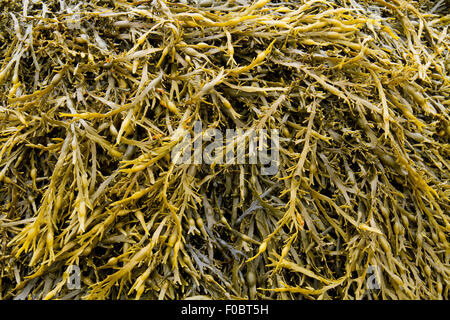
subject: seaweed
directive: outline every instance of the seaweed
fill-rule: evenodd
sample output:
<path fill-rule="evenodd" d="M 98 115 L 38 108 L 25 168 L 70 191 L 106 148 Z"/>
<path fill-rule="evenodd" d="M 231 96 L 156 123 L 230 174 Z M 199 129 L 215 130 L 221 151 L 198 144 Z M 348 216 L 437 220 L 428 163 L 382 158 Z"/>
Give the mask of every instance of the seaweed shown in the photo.
<path fill-rule="evenodd" d="M 0 299 L 449 299 L 449 144 L 450 132 L 448 3 L 444 1 L 373 0 L 231 1 L 57 1 L 24 1 L 20 3 L 0 0 Z M 172 152 L 188 133 L 197 140 L 195 124 L 201 120 L 203 137 L 211 130 L 279 130 L 278 171 L 273 175 L 261 174 L 261 164 L 220 162 L 216 157 L 212 164 L 174 161 Z M 76 289 L 68 285 L 75 272 L 80 283 Z M 368 286 L 368 277 L 376 276 L 376 288 Z M 236 140 L 222 148 L 235 147 Z"/>

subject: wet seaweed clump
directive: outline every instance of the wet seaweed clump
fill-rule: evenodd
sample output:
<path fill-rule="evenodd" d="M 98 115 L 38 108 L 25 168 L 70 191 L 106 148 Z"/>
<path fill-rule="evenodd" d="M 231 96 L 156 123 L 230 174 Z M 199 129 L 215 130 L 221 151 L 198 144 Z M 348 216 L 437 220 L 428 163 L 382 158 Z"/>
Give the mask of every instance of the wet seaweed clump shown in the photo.
<path fill-rule="evenodd" d="M 345 0 L 258 1 L 242 0 L 137 1 L 1 0 L 0 10 L 0 299 L 449 299 L 449 208 L 450 100 L 449 1 Z M 262 146 L 277 154 L 276 172 L 263 174 L 261 163 L 217 160 L 223 149 L 238 145 L 237 138 L 219 148 L 212 163 L 173 159 L 174 149 L 189 135 L 199 147 L 207 147 L 210 130 L 263 131 Z M 279 132 L 276 145 L 269 137 L 270 132 Z M 195 124 L 202 123 L 202 133 L 195 135 Z M 246 148 L 245 159 L 252 155 Z"/>

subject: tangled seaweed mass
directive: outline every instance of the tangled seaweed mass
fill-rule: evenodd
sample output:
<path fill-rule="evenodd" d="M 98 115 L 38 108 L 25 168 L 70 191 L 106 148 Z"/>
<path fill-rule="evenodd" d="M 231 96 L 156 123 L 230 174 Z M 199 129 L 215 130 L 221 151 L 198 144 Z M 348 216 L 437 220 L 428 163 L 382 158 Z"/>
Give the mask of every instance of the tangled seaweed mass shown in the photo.
<path fill-rule="evenodd" d="M 103 1 L 1 0 L 0 13 L 0 299 L 448 299 L 449 289 L 449 153 L 450 58 L 448 29 L 450 18 L 449 1 L 365 0 L 306 0 L 292 1 L 204 0 L 175 2 L 108 0 Z M 262 175 L 259 164 L 210 163 L 175 163 L 171 157 L 172 150 L 199 120 L 205 129 L 279 129 L 278 170 L 274 175 Z M 75 288 L 66 285 L 76 269 L 81 283 Z"/>

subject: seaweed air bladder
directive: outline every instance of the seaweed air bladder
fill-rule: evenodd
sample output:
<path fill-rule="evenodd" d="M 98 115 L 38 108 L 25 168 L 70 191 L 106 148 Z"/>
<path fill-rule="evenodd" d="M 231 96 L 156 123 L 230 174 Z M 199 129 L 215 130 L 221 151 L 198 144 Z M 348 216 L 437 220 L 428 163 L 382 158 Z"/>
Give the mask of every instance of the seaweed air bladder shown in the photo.
<path fill-rule="evenodd" d="M 17 299 L 449 299 L 449 258 L 450 52 L 448 1 L 410 0 L 188 1 L 62 0 L 0 1 L 0 299 Z M 195 161 L 195 151 L 178 163 L 173 156 L 185 137 L 190 137 L 193 149 L 210 156 L 207 161 Z M 242 140 L 255 147 L 238 148 L 243 161 L 219 161 L 218 156 L 236 148 Z M 234 139 L 225 139 L 227 130 L 235 132 Z M 265 174 L 262 169 L 273 166 L 277 169 Z"/>

